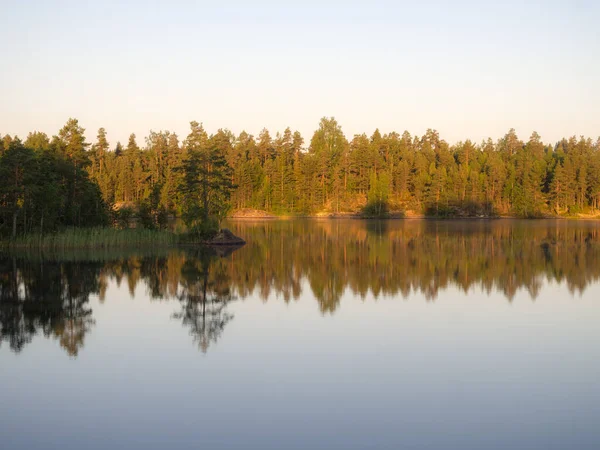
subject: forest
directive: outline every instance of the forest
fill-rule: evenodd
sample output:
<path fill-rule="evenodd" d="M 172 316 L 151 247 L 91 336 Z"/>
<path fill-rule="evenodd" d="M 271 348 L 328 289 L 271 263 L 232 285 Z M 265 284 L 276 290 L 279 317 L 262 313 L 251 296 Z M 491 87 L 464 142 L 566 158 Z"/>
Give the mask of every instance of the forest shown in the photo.
<path fill-rule="evenodd" d="M 209 218 L 219 221 L 233 211 L 247 209 L 267 211 L 276 215 L 313 215 L 323 213 L 361 213 L 367 216 L 385 216 L 388 212 L 420 214 L 435 217 L 493 216 L 504 215 L 526 217 L 594 215 L 600 208 L 600 139 L 569 137 L 552 144 L 544 143 L 535 131 L 525 142 L 512 129 L 495 142 L 490 138 L 479 143 L 466 140 L 450 145 L 431 129 L 422 136 L 374 131 L 371 135 L 357 134 L 348 140 L 335 118 L 323 118 L 309 141 L 289 128 L 274 135 L 264 128 L 257 137 L 243 131 L 237 136 L 223 128 L 210 136 L 199 122 L 190 122 L 190 133 L 183 139 L 170 131 L 150 131 L 142 145 L 133 133 L 125 144 L 110 145 L 106 129 L 100 128 L 93 143 L 86 142 L 84 129 L 76 119 L 71 119 L 52 137 L 38 131 L 31 132 L 24 140 L 6 134 L 0 143 L 0 233 L 6 236 L 51 231 L 67 227 L 101 226 L 122 223 L 123 216 L 136 215 L 145 228 L 165 228 L 168 217 L 182 217 L 190 226 L 202 227 Z"/>

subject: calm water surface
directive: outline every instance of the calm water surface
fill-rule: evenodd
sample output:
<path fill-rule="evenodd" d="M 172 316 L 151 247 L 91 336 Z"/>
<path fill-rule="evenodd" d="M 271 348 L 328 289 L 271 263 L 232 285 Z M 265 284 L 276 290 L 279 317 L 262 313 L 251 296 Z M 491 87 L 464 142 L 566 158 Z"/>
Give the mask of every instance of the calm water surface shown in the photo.
<path fill-rule="evenodd" d="M 211 449 L 435 449 L 600 449 L 600 223 L 560 221 L 415 221 L 295 220 L 229 223 L 249 244 L 227 255 L 184 250 L 128 253 L 82 252 L 78 253 L 0 256 L 0 449 L 204 448 Z"/>

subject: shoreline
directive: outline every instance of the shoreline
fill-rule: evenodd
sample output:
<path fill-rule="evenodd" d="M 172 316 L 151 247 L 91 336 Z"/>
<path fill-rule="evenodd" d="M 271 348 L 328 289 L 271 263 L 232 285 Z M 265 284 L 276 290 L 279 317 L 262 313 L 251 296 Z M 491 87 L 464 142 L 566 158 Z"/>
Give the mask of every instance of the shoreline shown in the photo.
<path fill-rule="evenodd" d="M 600 221 L 600 215 L 591 217 L 546 216 L 538 217 L 522 217 L 505 215 L 476 217 L 472 216 L 457 216 L 445 217 L 421 215 L 415 215 L 403 216 L 399 214 L 392 214 L 382 217 L 364 216 L 360 214 L 339 214 L 334 213 L 325 215 L 324 214 L 310 215 L 267 215 L 229 216 L 226 220 L 242 221 L 259 220 L 271 221 L 272 220 L 285 220 L 304 219 L 327 220 L 333 219 L 336 220 L 342 219 L 363 220 L 430 220 L 449 221 L 470 220 L 474 221 L 503 220 L 523 220 L 527 221 L 550 220 L 566 220 L 589 221 Z"/>
<path fill-rule="evenodd" d="M 575 215 L 555 215 L 546 213 L 539 216 L 531 217 L 521 217 L 511 214 L 454 214 L 445 216 L 441 215 L 430 215 L 412 210 L 393 210 L 381 216 L 374 216 L 366 215 L 359 211 L 353 212 L 321 212 L 310 214 L 282 214 L 280 215 L 263 210 L 247 208 L 234 211 L 231 215 L 227 217 L 227 220 L 279 220 L 306 219 L 353 219 L 372 220 L 374 219 L 385 220 L 493 220 L 497 219 L 514 220 L 600 220 L 600 211 L 593 213 L 579 213 Z"/>

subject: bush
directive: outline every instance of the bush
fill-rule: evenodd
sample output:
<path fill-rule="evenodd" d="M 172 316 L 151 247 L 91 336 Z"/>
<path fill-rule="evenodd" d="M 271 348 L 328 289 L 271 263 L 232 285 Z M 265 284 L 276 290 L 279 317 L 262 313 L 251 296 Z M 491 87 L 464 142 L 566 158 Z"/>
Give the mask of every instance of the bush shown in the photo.
<path fill-rule="evenodd" d="M 155 214 L 155 222 L 158 229 L 163 230 L 167 229 L 169 215 L 167 210 L 163 207 L 159 207 Z"/>
<path fill-rule="evenodd" d="M 382 218 L 388 216 L 388 207 L 387 202 L 383 201 L 371 201 L 364 207 L 362 211 L 362 215 L 366 217 L 371 217 Z"/>
<path fill-rule="evenodd" d="M 146 200 L 139 205 L 139 214 L 138 212 L 140 224 L 143 228 L 151 230 L 163 230 L 167 228 L 168 222 L 168 211 L 162 206 L 155 208 L 153 208 L 150 202 Z"/>
<path fill-rule="evenodd" d="M 114 212 L 114 222 L 116 227 L 123 230 L 129 228 L 130 222 L 134 214 L 133 209 L 127 207 L 123 207 Z"/>
<path fill-rule="evenodd" d="M 144 202 L 140 205 L 138 214 L 139 218 L 139 222 L 141 226 L 145 229 L 152 230 L 156 229 L 155 223 L 153 215 L 152 210 L 148 202 Z"/>
<path fill-rule="evenodd" d="M 219 223 L 217 219 L 213 217 L 210 217 L 200 221 L 196 221 L 188 227 L 188 238 L 192 241 L 202 241 L 210 239 L 214 237 L 218 233 L 219 229 Z"/>

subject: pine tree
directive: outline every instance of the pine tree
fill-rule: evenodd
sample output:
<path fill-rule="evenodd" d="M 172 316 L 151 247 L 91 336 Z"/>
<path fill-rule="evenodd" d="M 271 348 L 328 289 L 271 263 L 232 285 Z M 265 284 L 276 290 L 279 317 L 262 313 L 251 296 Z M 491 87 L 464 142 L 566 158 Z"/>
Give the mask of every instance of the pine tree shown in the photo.
<path fill-rule="evenodd" d="M 188 156 L 183 162 L 181 169 L 183 176 L 180 188 L 183 195 L 183 202 L 184 218 L 191 230 L 202 234 L 206 231 L 203 227 L 210 222 L 210 218 L 214 218 L 219 222 L 224 218 L 229 208 L 229 200 L 232 187 L 231 180 L 231 170 L 225 158 L 222 135 L 218 134 L 209 139 L 201 124 L 192 120 L 191 124 L 191 131 L 184 144 Z"/>
<path fill-rule="evenodd" d="M 318 174 L 320 181 L 319 191 L 320 202 L 322 206 L 326 205 L 329 199 L 329 195 L 333 178 L 334 167 L 336 167 L 347 143 L 346 139 L 342 131 L 341 127 L 334 118 L 327 118 L 323 117 L 319 124 L 319 128 L 312 137 L 309 151 L 315 156 L 318 166 Z"/>

